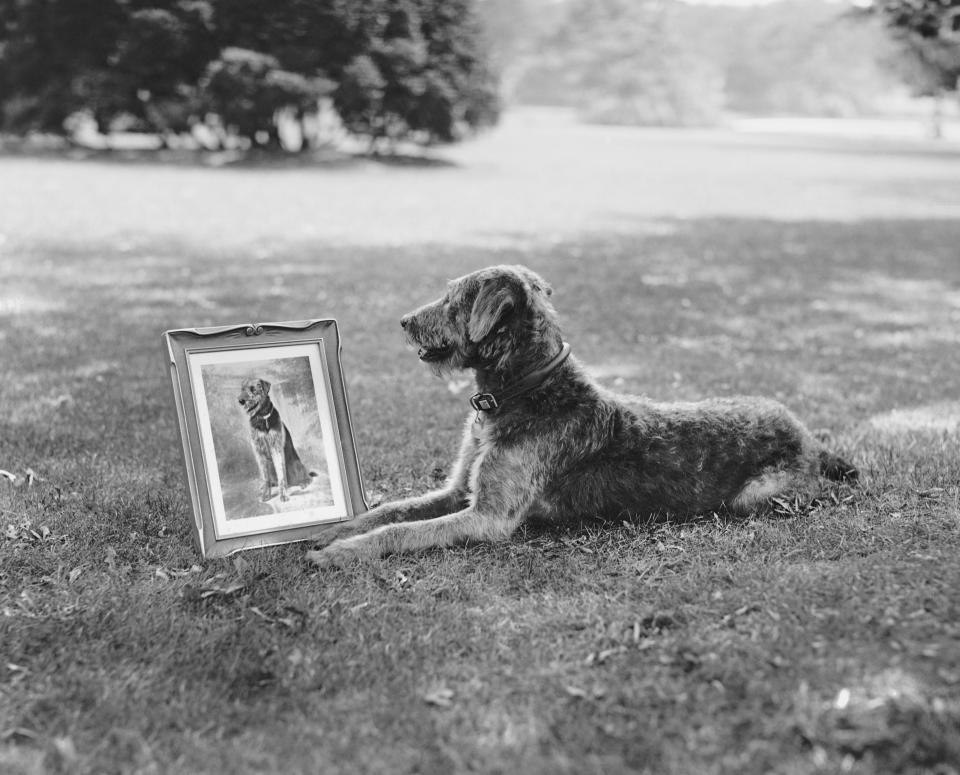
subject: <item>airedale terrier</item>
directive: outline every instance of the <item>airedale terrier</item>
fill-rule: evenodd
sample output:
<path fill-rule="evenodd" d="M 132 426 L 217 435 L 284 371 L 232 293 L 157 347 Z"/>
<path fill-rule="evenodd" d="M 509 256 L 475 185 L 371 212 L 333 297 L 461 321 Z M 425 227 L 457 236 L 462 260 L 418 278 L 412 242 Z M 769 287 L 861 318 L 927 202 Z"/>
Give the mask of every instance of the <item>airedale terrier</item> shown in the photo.
<path fill-rule="evenodd" d="M 272 496 L 272 488 L 276 487 L 281 501 L 288 501 L 287 488 L 291 486 L 305 486 L 310 483 L 312 475 L 303 464 L 296 450 L 288 428 L 282 420 L 279 412 L 269 396 L 271 385 L 268 381 L 254 376 L 243 380 L 238 401 L 248 416 L 251 442 L 260 474 L 260 499 L 267 502 Z"/>
<path fill-rule="evenodd" d="M 855 468 L 823 447 L 788 409 L 776 401 L 757 397 L 720 398 L 694 402 L 659 403 L 644 398 L 614 394 L 597 384 L 570 353 L 549 300 L 551 289 L 541 277 L 522 266 L 495 266 L 453 280 L 442 297 L 405 316 L 400 323 L 422 359 L 438 371 L 473 369 L 477 385 L 456 461 L 445 487 L 435 492 L 381 506 L 349 522 L 341 523 L 320 536 L 327 548 L 308 552 L 309 559 L 321 566 L 343 565 L 353 560 L 474 540 L 505 539 L 527 519 L 561 520 L 588 517 L 615 519 L 658 514 L 693 515 L 726 509 L 739 515 L 769 508 L 772 499 L 814 494 L 820 473 L 832 479 L 855 478 Z"/>

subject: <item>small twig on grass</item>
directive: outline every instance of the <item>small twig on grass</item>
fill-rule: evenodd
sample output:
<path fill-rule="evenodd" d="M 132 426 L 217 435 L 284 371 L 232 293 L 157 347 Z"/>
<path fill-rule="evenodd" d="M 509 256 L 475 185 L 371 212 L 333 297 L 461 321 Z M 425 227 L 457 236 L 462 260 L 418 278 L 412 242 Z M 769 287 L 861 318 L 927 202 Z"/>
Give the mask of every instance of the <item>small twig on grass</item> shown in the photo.
<path fill-rule="evenodd" d="M 440 686 L 434 688 L 423 695 L 423 699 L 427 704 L 442 708 L 448 708 L 452 706 L 455 694 L 452 690 L 445 686 Z"/>
<path fill-rule="evenodd" d="M 19 738 L 34 740 L 39 739 L 40 735 L 35 731 L 22 727 L 17 727 L 0 732 L 0 740 L 5 742 Z"/>
<path fill-rule="evenodd" d="M 0 477 L 6 480 L 11 484 L 18 487 L 24 485 L 28 487 L 32 486 L 34 482 L 44 481 L 33 469 L 28 467 L 24 472 L 23 476 L 19 476 L 11 471 L 0 469 Z"/>

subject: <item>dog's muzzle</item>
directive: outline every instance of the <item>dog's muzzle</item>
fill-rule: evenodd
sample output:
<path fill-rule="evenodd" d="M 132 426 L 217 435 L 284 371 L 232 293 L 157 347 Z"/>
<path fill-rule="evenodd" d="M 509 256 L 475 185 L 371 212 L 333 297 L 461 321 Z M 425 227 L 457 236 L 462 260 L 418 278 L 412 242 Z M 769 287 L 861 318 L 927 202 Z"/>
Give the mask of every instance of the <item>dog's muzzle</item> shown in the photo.
<path fill-rule="evenodd" d="M 408 341 L 418 347 L 418 357 L 425 362 L 438 362 L 448 359 L 453 353 L 453 346 L 445 342 L 435 346 L 429 346 L 421 343 L 415 314 L 411 313 L 402 317 L 400 321 L 401 328 L 405 331 Z"/>
<path fill-rule="evenodd" d="M 425 347 L 421 346 L 418 351 L 418 356 L 422 361 L 429 362 L 435 362 L 444 360 L 448 358 L 452 352 L 453 348 L 449 346 L 437 347 Z"/>

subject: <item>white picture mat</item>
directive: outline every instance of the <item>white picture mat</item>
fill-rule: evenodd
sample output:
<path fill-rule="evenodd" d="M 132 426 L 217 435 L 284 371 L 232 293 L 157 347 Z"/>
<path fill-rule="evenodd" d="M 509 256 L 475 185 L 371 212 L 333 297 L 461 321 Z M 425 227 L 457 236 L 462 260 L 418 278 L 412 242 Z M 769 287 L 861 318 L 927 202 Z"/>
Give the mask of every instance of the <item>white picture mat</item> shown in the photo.
<path fill-rule="evenodd" d="M 313 344 L 269 345 L 257 348 L 239 348 L 188 353 L 187 360 L 191 387 L 196 408 L 204 467 L 206 472 L 215 533 L 218 539 L 261 533 L 344 519 L 348 516 L 337 431 L 325 373 L 322 350 L 323 342 L 319 340 Z M 223 493 L 214 445 L 209 410 L 201 367 L 205 365 L 276 360 L 307 356 L 310 364 L 333 500 L 333 506 L 309 508 L 241 519 L 228 520 L 225 513 Z"/>

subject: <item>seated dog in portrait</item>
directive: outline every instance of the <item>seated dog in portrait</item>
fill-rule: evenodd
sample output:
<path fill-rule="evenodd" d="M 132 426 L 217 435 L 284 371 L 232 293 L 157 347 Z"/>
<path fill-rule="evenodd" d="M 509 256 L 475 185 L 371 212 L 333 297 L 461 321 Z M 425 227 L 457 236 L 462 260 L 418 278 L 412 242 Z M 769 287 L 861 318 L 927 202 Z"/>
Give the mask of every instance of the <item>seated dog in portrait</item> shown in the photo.
<path fill-rule="evenodd" d="M 260 475 L 260 499 L 267 502 L 271 497 L 273 487 L 277 487 L 280 501 L 288 501 L 287 488 L 293 486 L 307 486 L 313 476 L 301 462 L 288 429 L 269 396 L 270 382 L 257 377 L 250 377 L 243 380 L 238 401 L 248 417 L 250 436 Z"/>
<path fill-rule="evenodd" d="M 793 414 L 777 401 L 752 397 L 711 399 L 698 402 L 658 403 L 644 398 L 613 394 L 596 383 L 570 353 L 549 300 L 551 289 L 541 277 L 522 266 L 495 266 L 453 280 L 441 298 L 406 315 L 400 323 L 421 359 L 438 370 L 473 369 L 478 392 L 473 396 L 459 452 L 444 489 L 381 506 L 320 536 L 327 547 L 307 553 L 310 560 L 321 566 L 473 540 L 504 540 L 529 518 L 558 522 L 586 517 L 617 518 L 658 514 L 695 515 L 725 508 L 741 516 L 769 508 L 771 499 L 813 495 L 819 488 L 818 474 L 834 479 L 855 478 L 856 470 L 825 449 Z"/>

